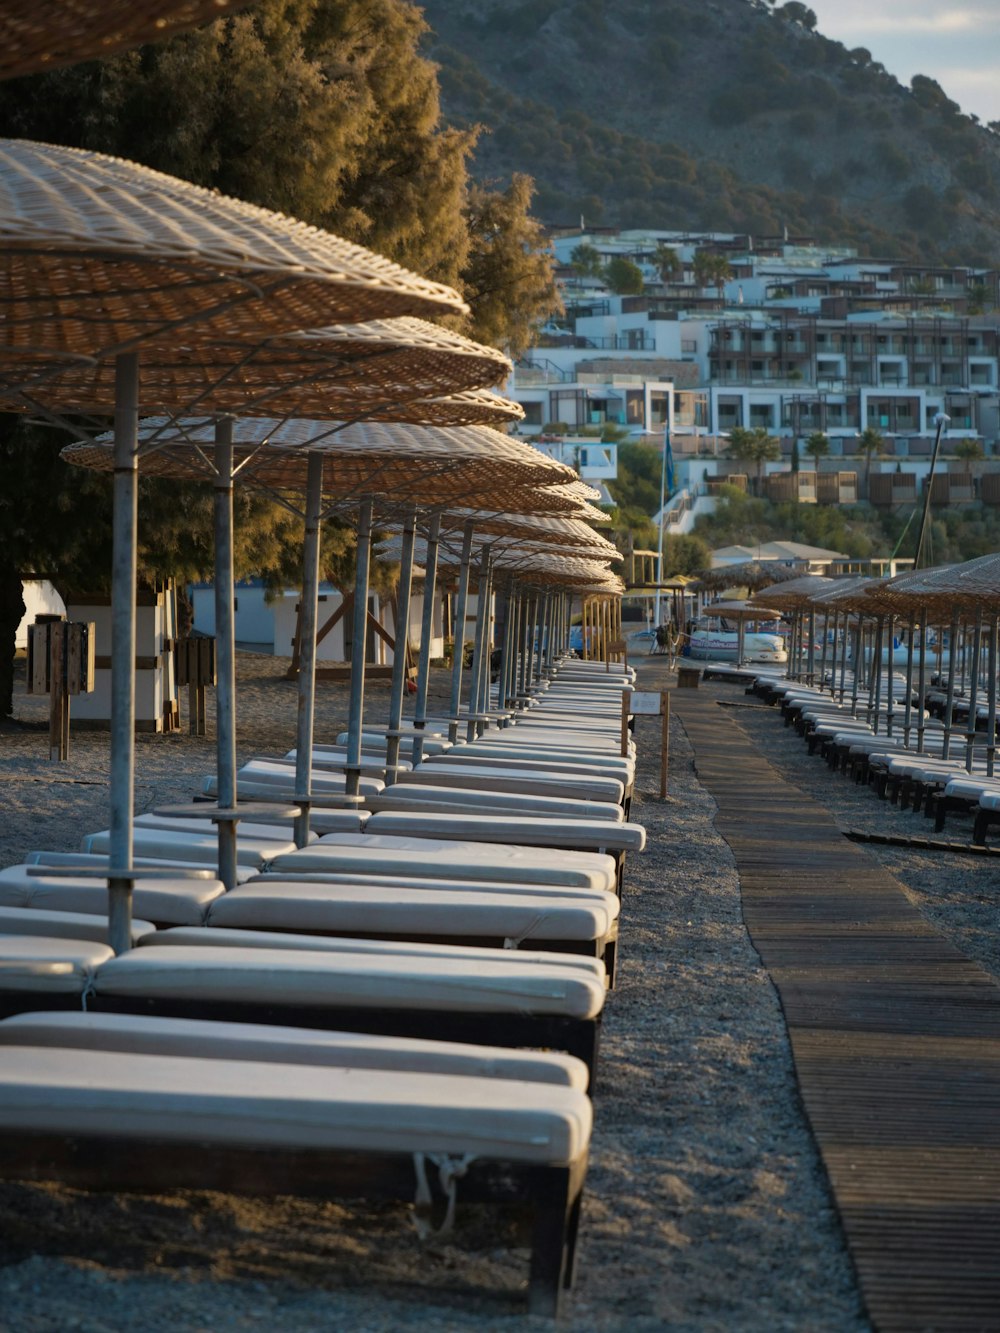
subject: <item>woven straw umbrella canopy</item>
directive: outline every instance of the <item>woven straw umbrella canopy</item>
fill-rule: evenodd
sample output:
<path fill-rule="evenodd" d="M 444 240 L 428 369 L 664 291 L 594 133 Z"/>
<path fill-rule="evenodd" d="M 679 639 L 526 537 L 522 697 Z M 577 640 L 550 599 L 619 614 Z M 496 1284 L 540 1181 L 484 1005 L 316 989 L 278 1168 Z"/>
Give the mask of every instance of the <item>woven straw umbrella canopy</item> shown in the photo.
<path fill-rule="evenodd" d="M 90 361 L 131 348 L 151 338 L 213 338 L 222 335 L 254 342 L 278 333 L 405 315 L 437 315 L 465 311 L 464 301 L 450 288 L 422 279 L 387 260 L 318 229 L 129 162 L 95 153 L 32 142 L 0 139 L 0 293 L 4 316 L 0 326 L 0 361 L 8 385 L 12 360 L 25 370 L 63 366 L 76 359 Z"/>
<path fill-rule="evenodd" d="M 571 469 L 521 441 L 484 426 L 445 427 L 369 422 L 340 423 L 295 419 L 247 418 L 232 423 L 234 471 L 242 480 L 276 492 L 305 492 L 311 454 L 322 460 L 322 490 L 336 505 L 375 493 L 394 508 L 402 504 L 489 503 L 499 494 L 508 495 L 573 476 Z M 175 421 L 164 418 L 144 421 L 140 436 L 139 463 L 144 475 L 185 479 L 211 478 L 216 474 L 211 454 L 215 428 L 212 423 Z M 93 442 L 68 445 L 61 453 L 68 462 L 104 471 L 113 469 L 113 453 L 108 435 Z"/>
<path fill-rule="evenodd" d="M 704 589 L 713 590 L 744 587 L 753 592 L 780 582 L 796 580 L 801 577 L 800 572 L 779 565 L 775 562 L 753 561 L 700 571 L 697 577 L 698 585 Z"/>
<path fill-rule="evenodd" d="M 518 542 L 533 541 L 564 547 L 585 547 L 612 560 L 619 560 L 623 558 L 614 545 L 579 519 L 555 517 L 527 512 L 506 514 L 466 515 L 459 512 L 450 511 L 442 517 L 442 526 L 449 528 L 459 527 L 471 517 L 474 521 L 477 532 L 484 536 L 513 539 Z"/>
<path fill-rule="evenodd" d="M 899 575 L 885 584 L 884 595 L 897 608 L 910 610 L 921 607 L 947 611 L 955 605 L 965 612 L 1000 610 L 1000 554 L 992 553 L 960 564 L 915 571 Z"/>
<path fill-rule="evenodd" d="M 0 14 L 0 78 L 19 77 L 83 61 L 103 58 L 136 45 L 162 39 L 246 7 L 249 0 L 29 0 L 6 0 Z"/>
<path fill-rule="evenodd" d="M 472 391 L 478 403 L 479 391 L 506 378 L 511 362 L 499 351 L 417 318 L 399 318 L 275 336 L 250 345 L 231 338 L 185 344 L 159 344 L 143 352 L 142 397 L 147 410 L 177 410 L 254 415 L 332 416 L 398 419 L 402 404 Z M 59 406 L 59 410 L 100 414 L 114 399 L 114 362 L 105 360 L 92 365 L 77 364 L 23 387 L 36 401 Z M 503 407 L 504 420 L 524 414 Z M 21 385 L 23 372 L 14 367 L 14 380 Z M 423 421 L 430 408 L 411 413 Z"/>
<path fill-rule="evenodd" d="M 782 613 L 778 610 L 754 603 L 727 601 L 707 604 L 704 609 L 704 615 L 709 616 L 717 616 L 737 620 L 759 620 L 778 619 Z"/>
<path fill-rule="evenodd" d="M 775 583 L 756 593 L 751 600 L 759 601 L 763 604 L 780 608 L 783 613 L 808 607 L 814 596 L 828 589 L 833 580 L 820 575 L 806 575 L 781 583 Z"/>

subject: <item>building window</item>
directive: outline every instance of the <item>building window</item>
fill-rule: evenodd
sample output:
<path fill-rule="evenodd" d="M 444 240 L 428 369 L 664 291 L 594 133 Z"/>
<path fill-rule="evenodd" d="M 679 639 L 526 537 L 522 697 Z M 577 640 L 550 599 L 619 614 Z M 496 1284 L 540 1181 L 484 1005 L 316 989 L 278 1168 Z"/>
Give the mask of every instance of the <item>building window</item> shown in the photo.
<path fill-rule="evenodd" d="M 542 404 L 538 402 L 526 402 L 521 404 L 525 413 L 524 424 L 530 426 L 541 426 L 543 423 L 543 411 Z"/>

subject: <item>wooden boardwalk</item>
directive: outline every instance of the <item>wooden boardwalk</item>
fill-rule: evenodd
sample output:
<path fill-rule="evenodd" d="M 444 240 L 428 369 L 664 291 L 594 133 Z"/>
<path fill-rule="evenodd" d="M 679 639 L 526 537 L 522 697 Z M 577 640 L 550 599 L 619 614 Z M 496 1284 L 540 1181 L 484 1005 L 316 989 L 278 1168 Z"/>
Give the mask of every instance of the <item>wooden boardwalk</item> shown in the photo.
<path fill-rule="evenodd" d="M 735 853 L 747 928 L 783 1004 L 803 1101 L 828 1173 L 869 1315 L 879 1330 L 1000 1330 L 1000 985 L 948 943 L 911 905 L 894 879 L 840 832 L 824 808 L 779 776 L 739 727 L 731 712 L 716 705 L 712 688 L 673 691 L 673 706 L 693 745 L 698 776 L 719 806 L 715 826 Z M 975 873 L 993 878 L 993 867 L 985 862 Z"/>

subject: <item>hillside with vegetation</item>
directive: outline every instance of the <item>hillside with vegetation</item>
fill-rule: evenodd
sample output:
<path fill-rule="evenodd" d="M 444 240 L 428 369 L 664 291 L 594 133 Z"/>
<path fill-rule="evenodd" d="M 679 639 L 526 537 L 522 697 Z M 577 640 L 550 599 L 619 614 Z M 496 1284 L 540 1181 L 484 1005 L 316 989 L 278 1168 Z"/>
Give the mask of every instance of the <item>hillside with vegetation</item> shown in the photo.
<path fill-rule="evenodd" d="M 454 125 L 484 125 L 473 168 L 485 180 L 527 171 L 537 182 L 536 213 L 550 223 L 678 228 L 801 234 L 913 260 L 1000 264 L 1000 124 L 982 126 L 951 100 L 929 74 L 903 85 L 863 48 L 849 49 L 817 32 L 815 16 L 804 4 L 738 0 L 425 0 L 423 8 L 434 35 L 425 48 L 439 65 L 445 112 Z"/>

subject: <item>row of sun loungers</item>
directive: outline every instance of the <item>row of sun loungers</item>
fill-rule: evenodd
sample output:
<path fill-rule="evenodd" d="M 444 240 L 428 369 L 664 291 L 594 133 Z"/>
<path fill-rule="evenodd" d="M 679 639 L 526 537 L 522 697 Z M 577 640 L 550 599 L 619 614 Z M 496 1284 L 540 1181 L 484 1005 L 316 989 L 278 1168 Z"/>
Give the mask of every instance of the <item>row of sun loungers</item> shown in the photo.
<path fill-rule="evenodd" d="M 0 872 L 0 1158 L 5 1176 L 107 1184 L 178 1185 L 340 1197 L 441 1198 L 450 1214 L 456 1197 L 528 1205 L 534 1211 L 530 1308 L 552 1315 L 570 1278 L 592 1117 L 591 1101 L 606 992 L 614 980 L 624 863 L 645 844 L 642 829 L 626 820 L 635 774 L 633 754 L 621 755 L 621 691 L 630 675 L 589 664 L 565 664 L 529 709 L 464 746 L 428 735 L 420 762 L 386 770 L 384 735 L 367 733 L 360 808 L 325 808 L 321 797 L 343 792 L 344 741 L 316 748 L 310 837 L 297 847 L 293 833 L 294 754 L 252 761 L 239 776 L 239 791 L 278 804 L 249 811 L 237 834 L 237 882 L 228 889 L 216 878 L 216 830 L 199 812 L 151 812 L 135 821 L 136 861 L 157 874 L 135 882 L 132 948 L 116 957 L 104 942 L 107 892 L 101 879 L 72 875 L 69 860 L 97 873 L 107 865 L 108 833 L 88 835 L 81 853 L 43 852 Z"/>
<path fill-rule="evenodd" d="M 973 818 L 972 842 L 984 845 L 990 828 L 1000 821 L 1000 775 L 992 773 L 996 739 L 987 735 L 982 725 L 987 717 L 986 709 L 976 708 L 977 727 L 952 734 L 948 743 L 941 718 L 947 706 L 947 696 L 932 688 L 923 699 L 911 698 L 907 722 L 905 691 L 896 682 L 892 734 L 887 734 L 889 718 L 886 699 L 875 714 L 868 696 L 861 691 L 856 716 L 850 706 L 837 704 L 826 691 L 773 676 L 758 676 L 751 688 L 759 695 L 780 707 L 788 725 L 796 725 L 812 753 L 819 753 L 835 768 L 870 786 L 880 796 L 934 819 L 936 832 L 942 832 L 950 814 Z M 953 720 L 959 717 L 956 699 L 952 711 Z M 967 720 L 971 711 L 966 704 L 963 715 Z"/>

